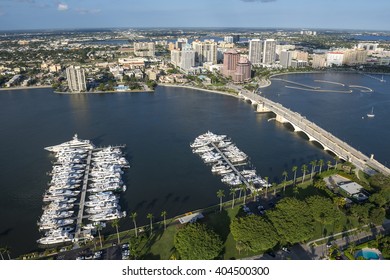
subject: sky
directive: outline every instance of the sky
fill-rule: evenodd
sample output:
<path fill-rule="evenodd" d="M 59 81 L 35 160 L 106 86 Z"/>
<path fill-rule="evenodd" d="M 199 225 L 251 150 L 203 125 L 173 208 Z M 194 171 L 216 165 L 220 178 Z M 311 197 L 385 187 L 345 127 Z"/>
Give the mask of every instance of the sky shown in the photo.
<path fill-rule="evenodd" d="M 267 28 L 307 28 L 375 30 L 390 30 L 390 0 L 373 0 L 369 1 L 357 0 L 190 0 L 58 0 L 0 0 L 0 30 L 60 29 L 128 27 L 236 27 Z"/>

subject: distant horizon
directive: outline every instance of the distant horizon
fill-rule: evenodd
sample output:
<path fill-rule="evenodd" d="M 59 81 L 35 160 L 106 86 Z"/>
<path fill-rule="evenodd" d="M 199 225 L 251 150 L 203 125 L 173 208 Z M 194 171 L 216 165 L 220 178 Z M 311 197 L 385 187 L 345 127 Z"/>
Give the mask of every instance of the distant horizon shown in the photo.
<path fill-rule="evenodd" d="M 59 27 L 55 28 L 41 28 L 19 29 L 0 29 L 0 33 L 7 32 L 42 32 L 61 31 L 65 31 L 100 30 L 113 30 L 117 29 L 122 30 L 128 30 L 132 29 L 139 30 L 151 30 L 155 29 L 168 30 L 173 30 L 177 31 L 182 30 L 200 31 L 204 30 L 211 31 L 221 31 L 225 29 L 228 30 L 234 30 L 236 29 L 245 32 L 245 29 L 249 31 L 263 30 L 282 31 L 302 31 L 306 30 L 315 31 L 327 31 L 350 32 L 365 32 L 373 33 L 378 32 L 385 33 L 389 33 L 390 37 L 390 30 L 381 29 L 366 29 L 334 28 L 326 28 L 294 27 L 210 27 L 212 26 L 204 27 L 185 27 L 181 26 L 177 27 L 161 27 L 157 26 L 151 27 L 143 26 L 145 27 L 81 27 L 71 28 L 73 27 L 63 28 Z"/>
<path fill-rule="evenodd" d="M 0 4 L 0 30 L 5 31 L 59 29 L 98 29 L 102 26 L 113 26 L 109 28 L 119 28 L 129 26 L 128 28 L 170 28 L 175 25 L 179 28 L 193 28 L 197 26 L 219 28 L 270 28 L 277 28 L 312 29 L 316 30 L 323 29 L 333 30 L 338 29 L 364 31 L 390 31 L 388 16 L 390 8 L 390 0 L 378 0 L 370 2 L 363 0 L 346 0 L 342 1 L 334 0 L 323 1 L 301 0 L 205 0 L 189 1 L 173 0 L 163 1 L 153 0 L 133 1 L 113 0 L 109 1 L 103 0 L 60 0 L 56 1 L 46 0 L 3 0 Z"/>

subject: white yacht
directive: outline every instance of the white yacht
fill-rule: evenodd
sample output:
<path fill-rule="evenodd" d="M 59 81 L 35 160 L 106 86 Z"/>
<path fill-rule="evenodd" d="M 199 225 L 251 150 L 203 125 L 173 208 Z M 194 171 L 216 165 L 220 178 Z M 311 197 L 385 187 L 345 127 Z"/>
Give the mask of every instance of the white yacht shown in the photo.
<path fill-rule="evenodd" d="M 61 144 L 47 147 L 45 147 L 45 149 L 51 152 L 59 152 L 61 149 L 66 148 L 80 148 L 88 150 L 94 149 L 92 148 L 96 147 L 92 144 L 90 140 L 84 140 L 78 139 L 78 136 L 79 135 L 75 134 L 72 140 L 69 141 Z"/>

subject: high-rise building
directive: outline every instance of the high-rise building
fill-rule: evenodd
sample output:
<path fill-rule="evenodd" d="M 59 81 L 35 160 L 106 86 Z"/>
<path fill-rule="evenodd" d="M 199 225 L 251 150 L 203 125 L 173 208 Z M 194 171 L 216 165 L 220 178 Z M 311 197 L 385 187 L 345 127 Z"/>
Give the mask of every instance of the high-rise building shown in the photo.
<path fill-rule="evenodd" d="M 199 65 L 203 65 L 203 63 L 207 62 L 211 62 L 214 64 L 218 63 L 217 62 L 217 43 L 213 41 L 206 41 L 202 42 L 197 40 L 192 43 L 193 49 L 195 50 L 196 54 L 196 61 Z"/>
<path fill-rule="evenodd" d="M 191 68 L 195 66 L 195 51 L 190 47 L 192 46 L 187 44 L 182 46 L 182 50 L 171 50 L 171 63 L 177 67 L 179 67 L 185 71 L 187 71 L 191 69 Z"/>
<path fill-rule="evenodd" d="M 178 67 L 180 66 L 181 58 L 181 51 L 176 49 L 172 50 L 171 51 L 171 62 L 174 66 Z"/>
<path fill-rule="evenodd" d="M 240 58 L 240 54 L 235 50 L 230 50 L 224 53 L 223 70 L 223 75 L 233 77 L 236 70 L 237 64 Z"/>
<path fill-rule="evenodd" d="M 259 39 L 254 39 L 249 41 L 249 61 L 250 61 L 252 65 L 256 65 L 256 66 L 261 64 L 262 54 L 262 46 L 263 42 Z"/>
<path fill-rule="evenodd" d="M 82 92 L 86 91 L 86 82 L 84 69 L 83 69 L 78 66 L 71 66 L 66 69 L 66 72 L 69 90 L 72 92 Z"/>
<path fill-rule="evenodd" d="M 242 83 L 246 81 L 250 80 L 251 76 L 251 64 L 247 58 L 241 57 L 236 66 L 236 70 L 233 77 L 233 81 L 236 83 Z"/>
<path fill-rule="evenodd" d="M 280 56 L 280 64 L 283 68 L 287 68 L 291 67 L 292 57 L 292 51 L 287 51 L 283 50 L 285 51 L 281 51 Z"/>
<path fill-rule="evenodd" d="M 324 54 L 314 54 L 312 57 L 312 67 L 315 68 L 322 68 L 326 66 L 326 55 Z"/>
<path fill-rule="evenodd" d="M 225 36 L 224 38 L 224 42 L 229 43 L 233 43 L 233 36 Z"/>
<path fill-rule="evenodd" d="M 268 39 L 264 41 L 263 54 L 263 58 L 262 63 L 266 65 L 270 65 L 275 63 L 276 57 L 276 41 L 273 39 Z"/>
<path fill-rule="evenodd" d="M 146 57 L 154 57 L 155 55 L 155 43 L 153 42 L 137 42 L 135 43 L 134 44 L 134 52 L 137 56 Z"/>
<path fill-rule="evenodd" d="M 240 41 L 240 35 L 236 34 L 231 36 L 233 37 L 233 43 L 236 43 Z"/>
<path fill-rule="evenodd" d="M 328 52 L 326 56 L 327 64 L 327 66 L 331 66 L 335 65 L 336 66 L 340 66 L 343 64 L 344 58 L 344 52 L 338 51 L 331 51 L 333 52 Z"/>
<path fill-rule="evenodd" d="M 176 49 L 182 50 L 183 46 L 184 46 L 188 43 L 188 39 L 186 38 L 178 38 L 175 45 L 176 45 Z"/>
<path fill-rule="evenodd" d="M 188 45 L 188 44 L 184 46 L 181 52 L 181 55 L 180 68 L 186 71 L 190 70 L 191 68 L 195 66 L 195 52 L 191 47 L 191 45 Z"/>

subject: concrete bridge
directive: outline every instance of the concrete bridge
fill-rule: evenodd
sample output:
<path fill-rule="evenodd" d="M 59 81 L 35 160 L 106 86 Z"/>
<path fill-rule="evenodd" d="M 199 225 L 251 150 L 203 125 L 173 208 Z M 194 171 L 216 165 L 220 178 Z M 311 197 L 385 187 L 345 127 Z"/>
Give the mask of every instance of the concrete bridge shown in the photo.
<path fill-rule="evenodd" d="M 273 112 L 276 116 L 276 121 L 283 123 L 289 123 L 294 129 L 294 131 L 304 133 L 309 139 L 309 141 L 314 141 L 320 144 L 323 148 L 323 149 L 331 152 L 340 158 L 353 164 L 359 169 L 368 174 L 374 174 L 376 170 L 386 175 L 390 175 L 390 169 L 374 159 L 372 154 L 370 158 L 349 145 L 307 119 L 303 116 L 286 108 L 280 104 L 254 93 L 246 91 L 240 91 L 239 97 L 251 102 L 252 104 L 256 106 L 256 111 L 260 113 Z"/>

